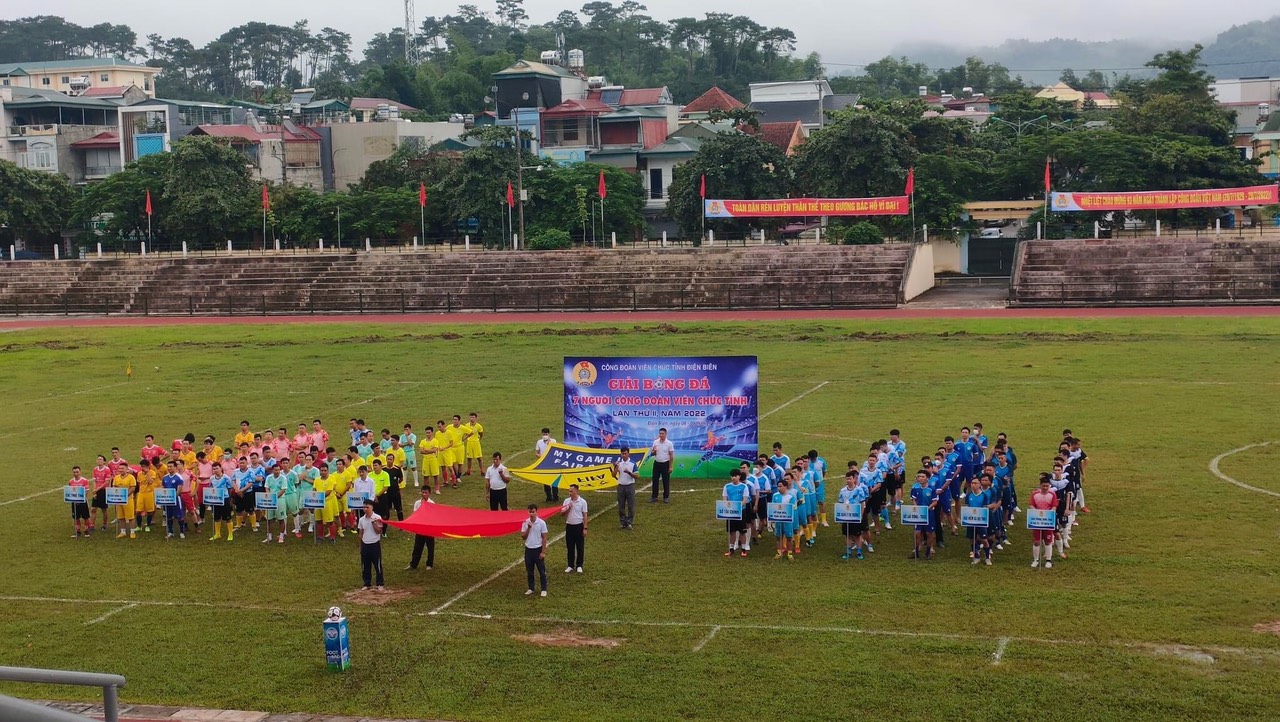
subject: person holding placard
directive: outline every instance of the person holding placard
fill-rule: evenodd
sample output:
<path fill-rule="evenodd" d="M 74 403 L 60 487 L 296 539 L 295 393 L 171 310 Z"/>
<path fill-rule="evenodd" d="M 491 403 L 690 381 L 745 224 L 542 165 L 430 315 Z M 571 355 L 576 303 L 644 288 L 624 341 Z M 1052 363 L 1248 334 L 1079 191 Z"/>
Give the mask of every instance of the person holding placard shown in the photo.
<path fill-rule="evenodd" d="M 108 513 L 108 507 L 105 496 L 107 487 L 111 485 L 114 472 L 108 464 L 104 455 L 98 455 L 96 464 L 92 471 L 94 485 L 90 510 L 90 530 L 94 527 L 96 513 L 101 512 L 101 520 L 100 531 L 106 533 L 109 522 Z"/>
<path fill-rule="evenodd" d="M 637 479 L 635 462 L 630 459 L 630 449 L 625 445 L 620 448 L 620 458 L 612 464 L 612 471 L 618 480 L 617 493 L 617 504 L 620 529 L 633 529 L 633 525 L 635 513 L 635 490 Z"/>
<path fill-rule="evenodd" d="M 986 530 L 986 555 L 985 562 L 990 566 L 994 549 L 1004 549 L 999 540 L 1003 527 L 1002 516 L 999 512 L 1002 503 L 999 490 L 994 487 L 994 479 L 990 474 L 984 473 L 979 478 L 980 486 L 984 495 L 984 505 L 988 510 L 988 526 Z"/>
<path fill-rule="evenodd" d="M 565 536 L 567 552 L 568 565 L 565 570 L 566 574 L 572 572 L 583 573 L 584 569 L 585 537 L 587 533 L 588 519 L 588 504 L 585 498 L 580 496 L 578 484 L 571 484 L 569 488 L 569 497 L 565 499 L 562 505 L 562 511 L 566 516 Z"/>
<path fill-rule="evenodd" d="M 972 565 L 982 564 L 982 558 L 985 552 L 987 566 L 991 565 L 990 556 L 990 547 L 985 544 L 984 538 L 987 530 L 973 527 L 966 527 L 966 535 L 971 541 L 971 549 Z M 987 502 L 987 495 L 981 488 L 980 480 L 972 477 L 969 481 L 969 490 L 963 497 L 962 506 L 977 507 L 985 506 Z"/>
<path fill-rule="evenodd" d="M 1032 529 L 1032 535 L 1033 555 L 1031 568 L 1039 568 L 1041 560 L 1041 547 L 1044 552 L 1044 565 L 1046 569 L 1052 568 L 1054 529 Z M 1043 511 L 1056 510 L 1058 506 L 1058 497 L 1052 489 L 1050 473 L 1041 473 L 1040 478 L 1040 486 L 1031 496 L 1029 500 L 1029 509 Z"/>
<path fill-rule="evenodd" d="M 931 560 L 935 557 L 937 508 L 939 501 L 937 495 L 937 489 L 929 482 L 929 476 L 922 470 L 917 474 L 915 484 L 911 487 L 910 496 L 914 504 L 928 508 L 927 524 L 916 524 L 914 533 L 915 543 L 913 552 L 908 558 Z M 920 553 L 923 547 L 925 553 Z"/>
<path fill-rule="evenodd" d="M 136 538 L 135 519 L 135 495 L 137 491 L 138 483 L 137 479 L 128 463 L 118 465 L 116 473 L 112 480 L 112 487 L 127 490 L 127 501 L 122 504 L 116 504 L 116 517 L 119 530 L 117 538 L 123 538 L 127 536 L 132 539 Z"/>
<path fill-rule="evenodd" d="M 868 455 L 867 459 L 857 472 L 858 480 L 868 488 L 868 500 L 865 515 L 868 519 L 868 528 L 874 527 L 874 520 L 878 516 L 885 501 L 884 479 L 879 464 L 878 449 L 873 445 Z M 868 538 L 866 545 L 868 551 L 875 552 Z M 875 534 L 880 534 L 877 530 Z"/>
<path fill-rule="evenodd" d="M 787 520 L 770 516 L 770 520 L 777 540 L 777 549 L 774 559 L 779 559 L 785 552 L 789 561 L 794 558 L 790 548 L 793 526 L 790 515 L 794 504 L 794 499 L 790 484 L 790 475 L 785 475 L 778 483 L 772 498 L 772 505 L 785 509 L 788 514 Z"/>
<path fill-rule="evenodd" d="M 403 520 L 402 503 L 399 486 L 392 483 L 390 475 L 386 472 L 386 464 L 383 457 L 374 456 L 371 460 L 371 469 L 369 477 L 374 483 L 375 512 L 385 519 L 389 519 L 392 506 L 400 508 L 400 520 Z"/>
<path fill-rule="evenodd" d="M 250 467 L 248 456 L 242 456 L 238 458 L 236 470 L 232 472 L 232 492 L 236 514 L 236 529 L 244 528 L 248 519 L 252 519 L 252 530 L 257 531 L 258 527 L 254 502 L 255 471 Z"/>
<path fill-rule="evenodd" d="M 757 459 L 748 478 L 748 482 L 756 487 L 755 500 L 755 512 L 753 516 L 753 540 L 758 540 L 768 522 L 767 513 L 767 506 L 772 497 L 773 489 L 773 482 L 770 476 L 765 473 L 766 462 L 761 459 Z"/>
<path fill-rule="evenodd" d="M 71 477 L 66 486 L 73 489 L 78 489 L 85 497 L 85 501 L 76 501 L 71 503 L 71 513 L 74 529 L 73 538 L 88 537 L 92 530 L 92 524 L 89 505 L 87 500 L 90 495 L 90 481 L 81 475 L 81 468 L 77 466 L 72 466 Z"/>
<path fill-rule="evenodd" d="M 367 466 L 361 465 L 357 467 L 357 476 L 352 483 L 348 494 L 360 497 L 362 506 L 365 500 L 373 501 L 375 505 L 375 511 L 377 506 L 376 499 L 376 483 L 369 475 L 369 470 Z M 347 507 L 350 512 L 351 508 L 349 503 Z"/>
<path fill-rule="evenodd" d="M 862 560 L 863 556 L 861 547 L 862 536 L 866 528 L 864 504 L 868 495 L 865 485 L 859 483 L 856 472 L 849 471 L 845 476 L 845 486 L 840 489 L 837 499 L 837 504 L 849 504 L 864 512 L 859 522 L 845 521 L 841 522 L 846 541 L 846 550 L 841 559 L 847 561 L 856 555 L 857 559 Z"/>
<path fill-rule="evenodd" d="M 266 537 L 262 543 L 270 543 L 273 538 L 273 526 L 278 525 L 279 530 L 275 540 L 280 544 L 284 543 L 288 515 L 287 504 L 285 497 L 288 491 L 289 481 L 284 475 L 281 466 L 277 464 L 271 468 L 270 473 L 266 476 L 263 494 L 274 499 L 275 504 L 266 508 Z"/>
<path fill-rule="evenodd" d="M 137 476 L 138 485 L 135 506 L 135 528 L 141 528 L 146 532 L 150 532 L 156 510 L 155 491 L 160 481 L 156 467 L 147 459 L 143 458 L 139 463 L 139 470 Z"/>
<path fill-rule="evenodd" d="M 1055 462 L 1050 480 L 1051 487 L 1057 496 L 1056 519 L 1056 532 L 1054 537 L 1057 547 L 1059 558 L 1067 559 L 1065 549 L 1069 548 L 1067 537 L 1070 530 L 1071 519 L 1070 514 L 1073 509 L 1073 489 L 1071 480 L 1066 477 L 1063 462 Z"/>
<path fill-rule="evenodd" d="M 821 457 L 816 450 L 810 449 L 807 455 L 809 467 L 813 472 L 815 480 L 816 501 L 818 522 L 824 527 L 829 527 L 826 510 L 826 494 L 825 479 L 827 472 L 827 463 L 825 458 Z"/>
<path fill-rule="evenodd" d="M 728 534 L 728 549 L 725 553 L 724 557 L 732 557 L 742 544 L 741 556 L 746 558 L 749 548 L 750 537 L 746 529 L 746 523 L 740 514 L 739 518 L 726 520 L 726 530 Z M 743 481 L 743 476 L 740 469 L 733 469 L 730 474 L 731 478 L 730 483 L 725 485 L 722 490 L 722 500 L 736 503 L 741 511 L 745 506 L 748 500 L 747 488 Z"/>
<path fill-rule="evenodd" d="M 187 526 L 185 517 L 186 509 L 181 491 L 188 484 L 182 464 L 176 464 L 161 478 L 161 488 L 173 491 L 175 504 L 165 506 L 166 528 L 166 539 L 172 539 L 175 534 L 175 527 L 180 538 L 184 539 Z"/>
<path fill-rule="evenodd" d="M 750 552 L 750 543 L 755 542 L 755 512 L 757 501 L 760 495 L 761 491 L 758 481 L 752 474 L 752 465 L 746 461 L 742 461 L 739 465 L 739 470 L 746 490 L 746 494 L 743 509 L 744 532 L 747 538 L 746 550 Z"/>
<path fill-rule="evenodd" d="M 225 524 L 227 532 L 226 537 L 229 542 L 233 540 L 233 519 L 235 511 L 234 481 L 231 477 L 226 475 L 221 464 L 213 464 L 208 488 L 205 493 L 206 498 L 212 493 L 217 493 L 222 497 L 222 501 L 218 503 L 210 503 L 213 513 L 214 536 L 209 541 L 215 541 L 222 538 L 221 527 Z"/>
<path fill-rule="evenodd" d="M 801 463 L 798 463 L 792 467 L 791 475 L 793 483 L 792 487 L 795 499 L 795 513 L 793 518 L 794 530 L 793 552 L 796 556 L 801 553 L 800 547 L 803 540 L 812 546 L 812 540 L 808 512 L 809 503 L 812 493 L 812 489 L 809 477 Z"/>
<path fill-rule="evenodd" d="M 313 530 L 316 534 L 315 540 L 317 544 L 327 535 L 331 543 L 336 543 L 337 536 L 341 533 L 336 520 L 340 509 L 339 502 L 341 497 L 337 491 L 335 477 L 331 476 L 327 465 L 321 465 L 318 470 L 319 474 L 313 481 L 313 490 L 324 494 L 325 501 L 324 508 L 312 510 L 315 525 Z"/>

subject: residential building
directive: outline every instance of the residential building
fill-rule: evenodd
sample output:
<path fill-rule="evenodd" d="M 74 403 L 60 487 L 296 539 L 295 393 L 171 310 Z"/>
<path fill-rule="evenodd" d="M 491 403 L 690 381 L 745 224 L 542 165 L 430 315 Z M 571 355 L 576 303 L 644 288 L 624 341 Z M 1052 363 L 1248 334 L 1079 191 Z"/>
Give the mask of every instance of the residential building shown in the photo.
<path fill-rule="evenodd" d="M 99 98 L 70 97 L 58 92 L 20 87 L 0 87 L 0 127 L 4 134 L 0 157 L 25 168 L 64 175 L 73 183 L 86 182 L 85 166 L 89 161 L 81 145 L 77 150 L 77 143 L 98 137 L 97 145 L 102 143 L 101 134 L 119 132 L 119 105 Z M 114 161 L 96 157 L 92 158 L 95 169 L 120 165 L 118 151 Z"/>
<path fill-rule="evenodd" d="M 797 120 L 788 122 L 766 123 L 760 123 L 758 129 L 748 125 L 743 125 L 738 128 L 741 132 L 758 137 L 765 142 L 776 147 L 789 156 L 794 155 L 798 148 L 805 141 L 807 134 L 802 123 Z"/>
<path fill-rule="evenodd" d="M 1258 170 L 1261 175 L 1274 179 L 1280 178 L 1280 112 L 1275 112 L 1267 116 L 1259 129 L 1252 137 L 1252 157 L 1262 160 Z"/>
<path fill-rule="evenodd" d="M 70 60 L 50 61 L 34 61 L 15 63 L 0 63 L 0 86 L 55 91 L 71 95 L 78 95 L 94 88 L 136 86 L 149 97 L 155 97 L 155 77 L 159 69 L 127 62 L 118 58 L 82 58 Z"/>
<path fill-rule="evenodd" d="M 1275 103 L 1244 101 L 1240 102 L 1218 103 L 1219 107 L 1234 112 L 1235 116 L 1235 126 L 1233 132 L 1233 144 L 1240 153 L 1243 159 L 1250 160 L 1254 157 L 1253 136 L 1260 130 L 1270 116 L 1272 108 L 1280 109 L 1280 102 Z"/>
<path fill-rule="evenodd" d="M 589 88 L 587 79 L 580 68 L 575 72 L 560 65 L 523 60 L 494 74 L 493 99 L 497 125 L 517 128 L 531 138 L 525 142 L 525 148 L 532 154 L 538 154 L 541 143 L 541 114 L 544 110 L 558 106 L 567 100 L 585 100 Z M 561 116 L 559 120 L 568 120 L 567 116 Z M 597 81 L 603 85 L 603 78 Z"/>
<path fill-rule="evenodd" d="M 1210 86 L 1210 90 L 1220 104 L 1228 105 L 1252 103 L 1268 103 L 1274 105 L 1280 100 L 1280 78 L 1272 77 L 1255 76 L 1235 79 L 1223 79 L 1215 80 Z"/>
<path fill-rule="evenodd" d="M 674 168 L 693 157 L 698 151 L 702 143 L 702 139 L 687 137 L 670 137 L 657 146 L 639 151 L 637 155 L 643 164 L 642 180 L 646 194 L 646 210 L 665 210 L 668 198 L 667 190 L 672 180 Z"/>
<path fill-rule="evenodd" d="M 352 121 L 359 123 L 378 122 L 399 119 L 404 113 L 416 112 L 417 108 L 385 98 L 353 97 L 349 105 L 349 110 Z M 338 101 L 326 101 L 332 103 Z"/>
<path fill-rule="evenodd" d="M 465 130 L 464 124 L 444 122 L 373 122 L 337 123 L 322 129 L 312 128 L 328 132 L 332 148 L 333 179 L 330 187 L 345 190 L 358 183 L 372 163 L 390 157 L 401 144 L 408 144 L 425 149 L 444 144 L 452 149 L 465 146 L 452 145 Z"/>
<path fill-rule="evenodd" d="M 679 116 L 681 123 L 689 123 L 707 120 L 712 111 L 729 112 L 747 107 L 743 103 L 717 86 L 713 86 L 704 93 L 680 109 Z"/>
<path fill-rule="evenodd" d="M 860 96 L 849 94 L 834 94 L 828 82 L 824 79 L 813 80 L 754 83 L 750 85 L 751 101 L 748 107 L 757 112 L 759 122 L 801 122 L 806 130 L 818 129 L 824 124 L 826 113 L 856 106 Z"/>
<path fill-rule="evenodd" d="M 249 167 L 256 178 L 270 182 L 304 186 L 320 192 L 326 188 L 322 159 L 322 137 L 316 130 L 286 120 L 277 125 L 264 125 L 256 122 L 236 125 L 200 125 L 190 135 L 205 135 L 225 139 L 246 157 Z"/>
<path fill-rule="evenodd" d="M 1062 81 L 1052 86 L 1047 87 L 1038 92 L 1035 97 L 1054 100 L 1071 106 L 1078 110 L 1086 109 L 1090 107 L 1105 110 L 1113 110 L 1119 107 L 1119 102 L 1104 92 L 1098 91 L 1078 91 Z"/>

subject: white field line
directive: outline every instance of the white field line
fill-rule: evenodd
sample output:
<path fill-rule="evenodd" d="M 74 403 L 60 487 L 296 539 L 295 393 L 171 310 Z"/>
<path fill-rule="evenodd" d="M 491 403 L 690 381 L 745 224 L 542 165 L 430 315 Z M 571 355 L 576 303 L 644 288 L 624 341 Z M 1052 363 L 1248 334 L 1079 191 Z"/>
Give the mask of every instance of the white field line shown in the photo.
<path fill-rule="evenodd" d="M 1010 637 L 1001 637 L 993 654 L 992 666 L 1000 664 L 1010 641 Z"/>
<path fill-rule="evenodd" d="M 832 382 L 828 380 L 820 383 L 806 391 L 794 397 L 788 401 L 758 417 L 758 421 L 762 421 L 772 415 L 822 388 Z"/>
<path fill-rule="evenodd" d="M 24 428 L 17 431 L 5 434 L 0 436 L 0 440 L 11 438 L 17 436 L 23 436 L 32 434 L 36 432 L 53 429 L 59 429 L 74 426 L 84 421 L 99 418 L 98 413 L 72 419 L 62 420 L 55 424 L 48 425 L 43 427 L 28 428 Z"/>
<path fill-rule="evenodd" d="M 1255 487 L 1239 481 L 1221 471 L 1219 467 L 1221 461 L 1228 456 L 1258 447 L 1265 447 L 1278 442 L 1268 441 L 1248 445 L 1229 450 L 1213 458 L 1209 463 L 1208 468 L 1210 472 L 1220 479 L 1247 490 L 1280 498 L 1280 493 L 1271 490 Z"/>
<path fill-rule="evenodd" d="M 43 397 L 36 399 L 28 399 L 20 403 L 31 403 L 42 402 L 95 392 L 127 385 L 133 383 L 131 379 L 129 381 L 103 385 L 66 393 Z"/>
<path fill-rule="evenodd" d="M 708 633 L 693 647 L 692 652 L 696 653 L 702 650 L 706 645 L 709 642 L 717 635 L 721 628 L 718 624 L 712 627 Z"/>
<path fill-rule="evenodd" d="M 428 615 L 436 615 L 444 611 L 458 601 L 502 576 L 507 572 L 523 563 L 523 556 L 484 579 L 450 598 L 442 604 L 429 612 Z M 616 507 L 616 501 L 588 517 L 588 521 L 593 520 Z M 549 547 L 565 537 L 566 532 L 562 532 L 549 540 L 547 546 Z"/>
<path fill-rule="evenodd" d="M 372 607 L 360 609 L 360 614 L 388 614 L 411 617 L 438 617 L 447 616 L 495 622 L 526 622 L 544 624 L 618 626 L 764 631 L 801 634 L 848 634 L 909 639 L 940 639 L 962 641 L 991 641 L 991 637 L 986 635 L 826 626 L 780 625 L 723 622 L 655 621 L 628 619 L 587 619 L 546 616 L 511 616 L 455 611 L 410 612 Z M 27 602 L 42 604 L 99 605 L 210 609 L 243 611 L 319 613 L 324 610 L 320 607 L 291 607 L 212 602 L 74 598 L 13 595 L 0 595 L 0 601 Z M 1104 641 L 1054 638 L 1009 636 L 999 639 L 1033 644 L 1092 647 L 1108 647 L 1157 651 L 1180 650 L 1234 655 L 1250 658 L 1270 658 L 1280 660 L 1280 649 L 1188 645 L 1140 640 L 1117 640 Z"/>
<path fill-rule="evenodd" d="M 60 486 L 55 488 L 18 498 L 0 502 L 0 507 L 1 507 L 54 493 L 62 489 L 64 487 Z"/>
<path fill-rule="evenodd" d="M 110 610 L 100 616 L 86 622 L 85 626 L 93 625 L 102 622 L 118 613 L 136 608 L 139 605 L 136 603 L 130 603 Z"/>

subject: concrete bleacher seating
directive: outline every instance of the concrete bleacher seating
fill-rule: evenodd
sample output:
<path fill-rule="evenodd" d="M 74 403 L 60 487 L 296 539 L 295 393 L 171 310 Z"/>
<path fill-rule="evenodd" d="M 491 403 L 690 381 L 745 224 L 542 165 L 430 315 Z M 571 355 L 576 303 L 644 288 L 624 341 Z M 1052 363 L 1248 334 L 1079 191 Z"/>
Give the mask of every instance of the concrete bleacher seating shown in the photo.
<path fill-rule="evenodd" d="M 1143 305 L 1177 303 L 1265 303 L 1280 300 L 1280 242 L 1267 240 L 1153 239 L 1105 239 L 1097 240 L 1052 240 L 1028 241 L 1021 244 L 1011 285 L 1011 303 L 1020 306 L 1106 305 L 1117 304 Z"/>
<path fill-rule="evenodd" d="M 908 245 L 838 246 L 522 252 L 381 251 L 353 253 L 232 255 L 188 258 L 151 256 L 96 260 L 0 262 L 0 314 L 124 313 L 129 314 L 266 314 L 340 312 L 438 312 L 484 310 L 557 310 L 848 307 L 892 307 L 898 305 L 911 250 Z"/>

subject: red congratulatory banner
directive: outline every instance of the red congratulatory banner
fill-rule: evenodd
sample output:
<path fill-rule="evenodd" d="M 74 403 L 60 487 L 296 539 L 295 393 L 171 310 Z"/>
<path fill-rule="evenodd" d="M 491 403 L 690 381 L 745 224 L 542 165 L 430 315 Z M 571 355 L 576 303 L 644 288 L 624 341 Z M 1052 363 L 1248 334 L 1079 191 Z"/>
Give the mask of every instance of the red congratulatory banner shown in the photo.
<path fill-rule="evenodd" d="M 706 218 L 750 218 L 773 217 L 837 216 L 904 215 L 910 212 L 908 195 L 890 197 L 872 198 L 824 199 L 801 198 L 758 200 L 704 200 L 704 213 Z"/>
<path fill-rule="evenodd" d="M 1139 210 L 1220 207 L 1275 204 L 1280 202 L 1280 186 L 1274 185 L 1216 189 L 1101 193 L 1069 192 L 1052 192 L 1051 206 L 1054 211 L 1130 211 Z"/>

